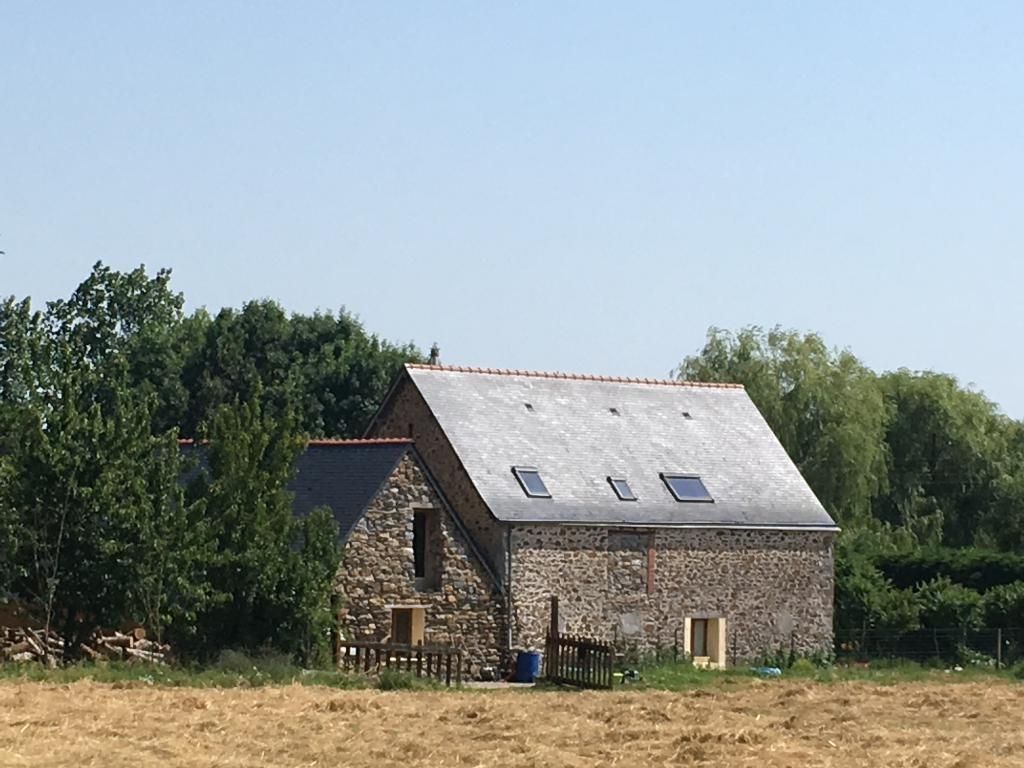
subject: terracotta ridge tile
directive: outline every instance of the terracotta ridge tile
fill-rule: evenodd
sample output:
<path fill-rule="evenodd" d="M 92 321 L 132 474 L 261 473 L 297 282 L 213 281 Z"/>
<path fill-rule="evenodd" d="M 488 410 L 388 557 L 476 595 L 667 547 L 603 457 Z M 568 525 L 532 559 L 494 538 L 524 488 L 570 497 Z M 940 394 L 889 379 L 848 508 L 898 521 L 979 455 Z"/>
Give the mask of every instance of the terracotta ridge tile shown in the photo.
<path fill-rule="evenodd" d="M 608 383 L 644 384 L 650 385 L 732 389 L 744 389 L 743 385 L 738 383 L 716 382 L 706 382 L 610 376 L 557 372 L 548 372 L 449 365 L 433 365 L 422 363 L 406 363 L 406 369 L 430 370 L 446 372 L 469 373 L 508 376 L 515 376 L 554 379 L 562 379 Z"/>

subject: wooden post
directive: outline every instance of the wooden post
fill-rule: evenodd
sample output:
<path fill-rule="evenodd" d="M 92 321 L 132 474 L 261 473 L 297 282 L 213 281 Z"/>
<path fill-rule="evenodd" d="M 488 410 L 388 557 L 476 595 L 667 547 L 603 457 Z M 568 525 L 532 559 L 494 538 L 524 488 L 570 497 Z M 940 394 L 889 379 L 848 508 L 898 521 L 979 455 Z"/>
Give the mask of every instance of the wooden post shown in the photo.
<path fill-rule="evenodd" d="M 572 659 L 573 650 L 570 644 L 572 639 L 570 635 L 563 637 L 559 636 L 559 643 L 562 649 L 560 677 L 564 680 L 570 677 L 570 666 Z"/>
<path fill-rule="evenodd" d="M 456 685 L 461 687 L 462 681 L 462 654 L 460 650 L 457 654 L 456 681 Z"/>
<path fill-rule="evenodd" d="M 450 687 L 451 683 L 452 674 L 452 655 L 450 651 L 446 654 L 445 685 Z"/>
<path fill-rule="evenodd" d="M 561 642 L 561 638 L 555 638 L 555 679 L 557 680 L 561 678 L 562 674 L 562 654 L 565 652 L 564 647 Z"/>
<path fill-rule="evenodd" d="M 416 677 L 418 678 L 422 677 L 423 667 L 423 656 L 422 643 L 417 649 L 416 656 Z"/>
<path fill-rule="evenodd" d="M 545 650 L 544 659 L 545 676 L 549 678 L 557 678 L 560 673 L 558 660 L 560 647 L 559 642 L 559 601 L 557 595 L 551 595 L 550 600 L 550 622 Z"/>
<path fill-rule="evenodd" d="M 997 670 L 1002 668 L 1002 649 L 1003 645 L 1002 640 L 1002 629 L 998 627 L 997 632 L 997 642 L 996 665 Z"/>

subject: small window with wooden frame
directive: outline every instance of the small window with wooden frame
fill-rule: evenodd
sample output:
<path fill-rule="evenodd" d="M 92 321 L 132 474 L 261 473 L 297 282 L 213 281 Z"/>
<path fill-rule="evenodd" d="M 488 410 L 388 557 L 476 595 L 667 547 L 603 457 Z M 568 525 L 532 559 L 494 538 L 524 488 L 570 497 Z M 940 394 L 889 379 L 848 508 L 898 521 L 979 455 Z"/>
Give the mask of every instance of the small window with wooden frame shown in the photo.
<path fill-rule="evenodd" d="M 726 646 L 727 642 L 726 627 L 726 618 L 719 616 L 698 616 L 684 618 L 684 650 L 692 659 L 695 666 L 722 669 L 727 667 Z"/>
<path fill-rule="evenodd" d="M 441 555 L 442 547 L 439 515 L 435 508 L 418 508 L 413 510 L 413 545 L 415 589 L 423 591 L 435 591 L 440 588 Z"/>
<path fill-rule="evenodd" d="M 413 606 L 396 606 L 391 608 L 391 621 L 390 642 L 403 645 L 418 645 L 424 643 L 425 631 L 425 608 Z"/>

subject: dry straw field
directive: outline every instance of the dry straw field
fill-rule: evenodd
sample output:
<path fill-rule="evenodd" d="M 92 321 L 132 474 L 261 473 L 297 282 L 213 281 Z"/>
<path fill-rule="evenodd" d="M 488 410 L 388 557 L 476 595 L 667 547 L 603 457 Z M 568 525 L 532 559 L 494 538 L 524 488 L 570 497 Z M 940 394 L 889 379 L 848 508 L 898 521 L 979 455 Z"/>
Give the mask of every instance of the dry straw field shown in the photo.
<path fill-rule="evenodd" d="M 393 766 L 641 766 L 658 765 L 773 766 L 912 766 L 916 768 L 1024 766 L 1024 686 L 1001 682 L 954 684 L 916 683 L 887 687 L 864 683 L 820 684 L 776 681 L 755 683 L 727 691 L 679 693 L 417 692 L 338 691 L 326 688 L 293 686 L 261 689 L 176 689 L 153 687 L 121 687 L 84 682 L 68 685 L 0 682 L 0 766 L 125 768 L 343 766 L 350 768 Z"/>

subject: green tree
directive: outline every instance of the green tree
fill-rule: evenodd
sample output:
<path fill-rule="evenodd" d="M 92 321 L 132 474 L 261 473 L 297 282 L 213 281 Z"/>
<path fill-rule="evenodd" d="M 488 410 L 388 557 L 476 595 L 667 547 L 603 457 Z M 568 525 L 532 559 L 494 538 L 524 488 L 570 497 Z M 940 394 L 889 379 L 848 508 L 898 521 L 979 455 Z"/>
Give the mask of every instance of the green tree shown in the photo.
<path fill-rule="evenodd" d="M 335 620 L 332 608 L 335 580 L 340 563 L 339 528 L 330 508 L 322 507 L 312 511 L 310 515 L 294 522 L 292 539 L 294 568 L 290 573 L 291 585 L 287 591 L 292 597 L 291 620 L 284 626 L 280 641 L 286 649 L 308 664 L 322 664 L 330 658 L 330 632 Z"/>
<path fill-rule="evenodd" d="M 300 656 L 310 650 L 310 636 L 326 618 L 339 555 L 336 523 L 328 513 L 321 511 L 306 520 L 296 520 L 292 511 L 292 497 L 286 487 L 293 474 L 295 461 L 305 442 L 288 418 L 276 418 L 262 409 L 258 395 L 248 403 L 220 406 L 204 435 L 208 442 L 203 448 L 203 470 L 189 489 L 192 499 L 204 499 L 216 550 L 210 562 L 209 577 L 217 599 L 197 618 L 198 633 L 190 648 L 197 655 L 208 655 L 225 647 L 252 650 L 269 647 Z"/>
<path fill-rule="evenodd" d="M 875 375 L 849 352 L 830 350 L 819 336 L 776 329 L 766 331 L 753 326 L 734 333 L 712 327 L 701 352 L 684 360 L 675 373 L 681 378 L 700 381 L 741 383 L 821 501 L 842 525 L 868 521 L 873 499 L 886 488 L 886 408 Z"/>
<path fill-rule="evenodd" d="M 259 393 L 262 407 L 277 418 L 291 412 L 299 430 L 314 436 L 343 437 L 357 436 L 369 421 L 403 363 L 421 359 L 420 353 L 411 345 L 397 346 L 368 333 L 358 321 L 347 312 L 288 315 L 273 301 L 247 302 L 241 310 L 223 309 L 214 318 L 201 310 L 183 322 L 181 335 L 186 350 L 181 378 L 190 395 L 188 411 L 181 418 L 183 434 L 193 434 L 224 404 L 249 401 Z"/>
<path fill-rule="evenodd" d="M 79 645 L 98 627 L 117 625 L 130 618 L 130 587 L 136 582 L 138 561 L 132 556 L 139 531 L 138 523 L 148 504 L 146 481 L 157 448 L 148 428 L 151 414 L 140 397 L 131 392 L 107 393 L 109 410 L 87 401 L 79 375 L 71 375 L 57 393 L 41 393 L 37 407 L 24 409 L 7 454 L 10 477 L 3 487 L 4 503 L 18 514 L 21 535 L 15 557 L 22 567 L 14 590 L 38 610 L 48 626 L 57 627 L 67 642 L 65 654 L 76 657 Z"/>
<path fill-rule="evenodd" d="M 0 600 L 12 589 L 15 582 L 24 571 L 16 556 L 18 542 L 24 538 L 21 519 L 13 503 L 12 488 L 17 476 L 16 462 L 10 454 L 22 414 L 34 392 L 40 375 L 45 373 L 45 367 L 41 363 L 42 354 L 40 349 L 42 316 L 33 310 L 28 300 L 16 301 L 13 297 L 0 301 Z"/>
<path fill-rule="evenodd" d="M 18 541 L 23 537 L 20 520 L 16 510 L 13 506 L 9 489 L 14 481 L 16 468 L 13 462 L 4 453 L 0 451 L 0 603 L 8 595 L 16 580 L 19 567 L 17 556 Z M 0 430 L 4 430 L 3 419 L 0 419 Z"/>
<path fill-rule="evenodd" d="M 177 556 L 170 542 L 146 538 L 153 523 L 164 525 L 178 513 L 171 500 L 179 483 L 175 434 L 154 435 L 152 429 L 167 377 L 173 377 L 173 364 L 158 366 L 170 327 L 180 315 L 181 297 L 169 292 L 167 272 L 150 279 L 141 268 L 129 273 L 113 272 L 99 263 L 68 300 L 51 302 L 42 313 L 32 311 L 28 302 L 5 301 L 0 314 L 4 342 L 0 346 L 0 418 L 3 422 L 0 512 L 16 539 L 8 575 L 10 588 L 66 636 L 66 653 L 75 656 L 81 643 L 97 628 L 135 619 L 146 570 L 157 562 L 149 558 L 162 547 Z"/>
<path fill-rule="evenodd" d="M 962 388 L 951 375 L 899 371 L 882 375 L 880 382 L 890 413 L 885 435 L 889 451 L 888 490 L 875 500 L 875 513 L 878 518 L 913 531 L 922 544 L 974 545 L 1004 538 L 1000 522 L 995 525 L 987 513 L 1002 499 L 1012 498 L 1014 506 L 1024 500 L 1024 495 L 1011 486 L 1013 475 L 1004 472 L 1012 463 L 1013 433 L 1020 426 L 998 413 L 996 407 L 981 394 Z"/>
<path fill-rule="evenodd" d="M 179 446 L 176 431 L 154 438 L 152 455 L 143 457 L 149 469 L 145 474 L 145 500 L 138 511 L 130 556 L 134 566 L 134 576 L 127 588 L 131 615 L 142 623 L 156 640 L 163 641 L 168 634 L 178 638 L 190 638 L 194 634 L 197 617 L 216 599 L 206 571 L 215 551 L 205 499 L 187 500 L 183 481 L 188 474 L 195 471 L 194 462 L 184 455 Z"/>
<path fill-rule="evenodd" d="M 113 399 L 121 386 L 129 386 L 139 394 L 152 394 L 155 399 L 153 418 L 155 432 L 161 432 L 178 425 L 189 395 L 181 381 L 183 351 L 179 343 L 178 331 L 182 318 L 183 296 L 170 290 L 170 270 L 160 270 L 151 278 L 141 266 L 129 272 L 119 272 L 97 262 L 87 278 L 78 286 L 69 299 L 50 302 L 45 313 L 48 337 L 60 341 L 51 349 L 51 363 L 56 371 L 80 370 L 90 375 L 89 396 L 100 405 L 109 409 L 105 399 Z"/>
<path fill-rule="evenodd" d="M 274 302 L 251 302 L 238 311 L 182 313 L 183 297 L 170 289 L 170 272 L 116 271 L 98 263 L 71 296 L 34 312 L 28 300 L 0 303 L 0 600 L 10 590 L 68 636 L 69 654 L 97 627 L 135 620 L 202 656 L 229 645 L 253 648 L 269 644 L 310 658 L 327 621 L 338 556 L 335 521 L 326 509 L 294 521 L 285 487 L 304 432 L 328 435 L 356 435 L 375 410 L 401 363 L 420 356 L 413 346 L 395 346 L 370 334 L 348 313 L 287 316 Z M 177 447 L 178 426 L 213 440 L 198 480 L 184 493 L 180 479 L 188 472 Z"/>
<path fill-rule="evenodd" d="M 42 326 L 44 319 L 41 313 L 34 311 L 28 298 L 19 301 L 10 297 L 0 302 L 0 410 L 0 418 L 11 418 L 11 412 L 16 406 L 25 405 L 40 382 L 40 378 L 45 372 L 46 363 L 43 342 L 44 336 Z M 5 433 L 0 433 L 1 440 Z"/>
<path fill-rule="evenodd" d="M 1024 551 L 1024 423 L 1010 420 L 1006 425 L 1006 453 L 991 471 L 991 505 L 981 511 L 980 530 L 985 541 L 1006 551 Z"/>

